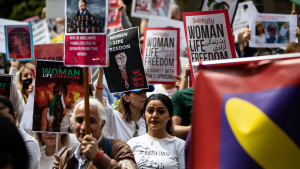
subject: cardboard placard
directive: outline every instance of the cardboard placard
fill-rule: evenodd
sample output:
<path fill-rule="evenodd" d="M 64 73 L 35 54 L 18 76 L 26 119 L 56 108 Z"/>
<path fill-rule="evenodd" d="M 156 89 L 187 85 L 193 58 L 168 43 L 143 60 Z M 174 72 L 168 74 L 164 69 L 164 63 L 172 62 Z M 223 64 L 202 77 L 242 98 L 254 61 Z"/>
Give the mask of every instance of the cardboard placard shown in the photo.
<path fill-rule="evenodd" d="M 34 48 L 35 64 L 37 59 L 43 60 L 58 61 L 63 61 L 64 48 L 64 44 L 62 43 L 59 43 L 55 44 L 46 44 L 34 45 Z M 91 73 L 91 69 L 89 66 L 88 70 L 89 74 L 89 84 L 93 83 L 92 82 Z"/>
<path fill-rule="evenodd" d="M 173 0 L 133 0 L 132 2 L 131 15 L 132 17 L 145 18 L 149 18 L 149 16 L 159 16 L 167 18 L 171 18 L 172 12 L 172 8 Z"/>
<path fill-rule="evenodd" d="M 148 85 L 144 70 L 144 68 L 141 54 L 140 49 L 139 36 L 139 32 L 138 27 L 132 28 L 113 33 L 108 35 L 109 43 L 109 51 L 110 65 L 108 68 L 104 68 L 104 71 L 110 93 L 115 93 L 128 91 L 138 89 L 148 89 Z"/>
<path fill-rule="evenodd" d="M 248 2 L 243 2 L 238 4 L 238 5 L 234 19 L 232 25 L 233 31 L 233 35 L 234 35 L 236 39 L 235 41 L 238 42 L 238 33 L 240 29 L 244 28 L 248 28 L 249 26 L 249 14 L 251 14 L 258 13 L 258 12 L 255 6 L 252 1 L 246 1 Z"/>
<path fill-rule="evenodd" d="M 5 35 L 6 55 L 7 60 L 9 61 L 14 60 L 15 56 L 19 61 L 30 61 L 34 59 L 33 52 L 33 44 L 32 29 L 31 25 L 5 25 L 4 27 Z"/>
<path fill-rule="evenodd" d="M 118 9 L 118 4 L 119 0 L 109 0 L 109 4 L 108 19 L 108 29 L 114 28 L 118 28 L 122 26 L 121 21 L 121 13 Z"/>
<path fill-rule="evenodd" d="M 178 28 L 145 28 L 143 54 L 144 67 L 148 70 L 148 76 L 152 79 L 151 83 L 168 84 L 175 84 L 176 80 L 175 75 L 179 75 L 180 67 L 179 51 L 179 47 L 180 29 Z"/>
<path fill-rule="evenodd" d="M 83 81 L 83 68 L 75 67 L 65 67 L 62 61 L 54 61 L 36 60 L 36 69 L 35 92 L 34 107 L 33 126 L 32 130 L 36 132 L 48 132 L 71 133 L 73 132 L 72 123 L 71 125 L 70 118 L 72 113 L 71 108 L 76 102 L 80 98 L 84 96 Z"/>
<path fill-rule="evenodd" d="M 150 16 L 149 19 L 148 23 L 148 27 L 169 27 L 180 28 L 180 56 L 184 56 L 184 52 L 187 46 L 186 41 L 184 29 L 184 26 L 182 21 L 180 21 L 169 19 L 162 17 Z"/>
<path fill-rule="evenodd" d="M 231 23 L 233 20 L 233 19 L 236 9 L 238 1 L 239 0 L 203 0 L 201 4 L 200 11 L 211 11 L 215 10 L 228 9 L 230 21 Z"/>
<path fill-rule="evenodd" d="M 51 43 L 49 30 L 47 20 L 45 19 L 37 23 L 32 26 L 33 39 L 33 43 L 34 45 L 39 44 Z"/>
<path fill-rule="evenodd" d="M 228 10 L 214 10 L 216 11 L 192 12 L 183 12 L 183 17 L 186 39 L 188 46 L 189 61 L 190 65 L 194 62 L 209 60 L 218 60 L 223 59 L 236 58 L 236 56 L 234 44 L 234 40 L 232 35 L 231 28 L 229 21 Z M 194 76 L 191 76 L 192 82 L 194 82 Z M 194 74 L 194 72 L 191 66 L 191 73 Z"/>
<path fill-rule="evenodd" d="M 251 35 L 251 38 L 249 42 L 249 46 L 252 47 L 262 48 L 269 47 L 284 47 L 288 46 L 291 42 L 298 42 L 298 39 L 295 34 L 297 26 L 297 16 L 295 15 L 269 14 L 250 14 L 249 19 Z"/>
<path fill-rule="evenodd" d="M 65 23 L 66 27 L 65 34 L 65 56 L 64 61 L 65 65 L 70 66 L 78 66 L 91 67 L 108 66 L 107 43 L 107 22 L 108 4 L 107 0 L 92 0 L 80 1 L 66 0 L 66 17 Z"/>
<path fill-rule="evenodd" d="M 10 98 L 11 90 L 12 80 L 12 76 L 10 75 L 0 75 L 0 96 L 4 96 L 8 98 L 9 100 Z"/>

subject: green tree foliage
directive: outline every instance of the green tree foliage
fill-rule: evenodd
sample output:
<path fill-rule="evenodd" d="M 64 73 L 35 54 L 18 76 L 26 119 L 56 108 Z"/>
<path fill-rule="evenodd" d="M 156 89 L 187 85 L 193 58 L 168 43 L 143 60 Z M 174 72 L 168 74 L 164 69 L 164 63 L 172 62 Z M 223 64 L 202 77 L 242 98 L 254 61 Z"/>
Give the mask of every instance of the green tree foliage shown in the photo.
<path fill-rule="evenodd" d="M 37 16 L 36 15 L 40 16 L 42 11 L 43 7 L 45 7 L 45 0 L 0 0 L 0 18 L 4 18 L 9 19 L 21 21 L 33 16 Z"/>

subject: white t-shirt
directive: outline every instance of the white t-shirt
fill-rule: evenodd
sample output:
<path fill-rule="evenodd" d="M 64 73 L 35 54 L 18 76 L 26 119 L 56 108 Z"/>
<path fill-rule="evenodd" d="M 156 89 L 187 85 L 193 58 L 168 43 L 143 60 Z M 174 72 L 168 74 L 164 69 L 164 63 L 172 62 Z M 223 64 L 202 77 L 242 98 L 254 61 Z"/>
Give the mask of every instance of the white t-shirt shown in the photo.
<path fill-rule="evenodd" d="M 266 43 L 266 37 L 263 33 L 263 35 L 261 35 L 261 37 L 256 35 L 255 38 L 255 43 Z"/>
<path fill-rule="evenodd" d="M 137 165 L 139 169 L 150 169 L 154 168 L 165 169 L 185 169 L 185 162 L 184 151 L 185 141 L 175 137 L 171 139 L 167 138 L 161 139 L 157 139 L 152 137 L 145 133 L 143 136 L 133 138 L 126 143 L 131 147 L 133 152 Z M 151 140 L 154 143 L 151 146 Z"/>
<path fill-rule="evenodd" d="M 175 87 L 171 89 L 166 89 L 161 85 L 163 84 L 156 84 L 154 85 L 155 89 L 153 92 L 148 92 L 146 93 L 147 97 L 151 96 L 153 94 L 160 94 L 158 93 L 164 94 L 169 97 L 171 98 L 173 94 L 177 91 L 177 88 Z"/>
<path fill-rule="evenodd" d="M 288 29 L 285 29 L 283 26 L 280 30 L 280 32 L 279 32 L 282 36 L 286 36 L 286 35 L 288 31 Z"/>
<path fill-rule="evenodd" d="M 29 165 L 28 168 L 31 169 L 39 169 L 40 167 L 40 150 L 38 142 L 31 136 L 25 132 L 23 128 L 21 126 L 18 130 L 24 141 L 26 148 L 28 152 L 29 161 Z"/>
<path fill-rule="evenodd" d="M 120 139 L 126 142 L 132 138 L 134 133 L 135 125 L 136 124 L 132 121 L 128 123 L 123 119 L 120 112 L 113 110 L 109 104 L 108 103 L 106 97 L 105 100 L 107 104 L 106 105 L 105 110 L 108 119 L 106 123 L 107 127 L 107 137 L 110 138 L 116 139 Z M 138 136 L 140 136 L 146 133 L 146 123 L 144 117 L 142 116 L 137 123 L 137 124 L 139 128 L 138 132 Z"/>
<path fill-rule="evenodd" d="M 40 163 L 40 169 L 52 169 L 53 167 L 53 161 L 55 161 L 56 160 L 54 156 L 47 156 L 45 152 L 45 150 L 40 153 L 41 154 Z M 63 150 L 68 149 L 66 148 L 68 147 L 63 147 L 57 154 L 59 155 L 57 156 L 62 156 L 62 153 L 63 151 L 66 152 L 66 151 Z"/>

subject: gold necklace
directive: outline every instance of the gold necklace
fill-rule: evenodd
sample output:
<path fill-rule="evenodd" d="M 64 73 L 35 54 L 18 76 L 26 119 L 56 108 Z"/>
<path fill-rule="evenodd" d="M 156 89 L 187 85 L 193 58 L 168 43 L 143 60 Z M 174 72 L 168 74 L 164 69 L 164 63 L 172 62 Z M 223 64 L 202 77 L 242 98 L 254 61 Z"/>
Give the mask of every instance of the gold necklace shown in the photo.
<path fill-rule="evenodd" d="M 156 138 L 156 140 L 153 140 L 149 138 L 152 137 L 147 134 L 148 137 L 147 137 L 150 141 L 152 146 L 154 141 L 158 141 L 160 139 Z"/>

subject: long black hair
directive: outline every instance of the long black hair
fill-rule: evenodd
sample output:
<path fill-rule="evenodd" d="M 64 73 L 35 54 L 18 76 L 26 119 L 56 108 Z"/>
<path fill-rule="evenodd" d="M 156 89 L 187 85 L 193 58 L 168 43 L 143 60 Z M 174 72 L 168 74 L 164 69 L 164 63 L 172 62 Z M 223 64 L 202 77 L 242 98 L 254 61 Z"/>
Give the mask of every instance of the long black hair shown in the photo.
<path fill-rule="evenodd" d="M 173 111 L 173 107 L 171 99 L 167 96 L 163 94 L 154 94 L 147 98 L 147 100 L 145 102 L 143 109 L 143 114 L 145 114 L 146 108 L 149 102 L 153 100 L 158 100 L 162 102 L 167 108 L 169 113 L 170 121 L 169 119 L 166 125 L 166 130 L 168 134 L 172 135 L 173 131 L 173 125 L 172 121 Z"/>
<path fill-rule="evenodd" d="M 259 37 L 260 33 L 258 29 L 258 27 L 260 24 L 263 30 L 261 33 L 261 34 L 265 33 L 265 31 L 261 23 L 260 23 L 258 24 L 257 24 L 255 28 L 256 28 L 255 36 L 256 35 L 258 35 Z"/>
<path fill-rule="evenodd" d="M 54 120 L 53 124 L 53 128 L 54 132 L 59 132 L 60 130 L 60 125 L 64 116 L 63 111 L 64 111 L 64 107 L 63 107 L 60 93 L 64 94 L 64 96 L 66 96 L 68 91 L 68 89 L 66 85 L 61 83 L 57 83 L 53 88 L 53 92 L 54 96 L 57 94 L 58 94 L 56 99 L 54 113 L 54 118 L 57 120 Z"/>

